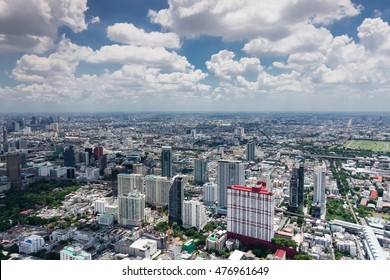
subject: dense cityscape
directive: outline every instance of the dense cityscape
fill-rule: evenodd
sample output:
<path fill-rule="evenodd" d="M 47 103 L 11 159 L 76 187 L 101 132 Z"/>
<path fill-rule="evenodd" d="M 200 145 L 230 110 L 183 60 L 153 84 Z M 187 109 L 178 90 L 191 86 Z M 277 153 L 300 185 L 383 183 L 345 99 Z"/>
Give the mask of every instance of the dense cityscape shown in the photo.
<path fill-rule="evenodd" d="M 0 116 L 1 145 L 0 166 L 0 223 L 1 259 L 15 259 L 156 260 L 215 260 L 219 259 L 240 260 L 301 260 L 390 260 L 390 114 L 384 113 L 153 113 L 49 114 L 9 114 Z"/>

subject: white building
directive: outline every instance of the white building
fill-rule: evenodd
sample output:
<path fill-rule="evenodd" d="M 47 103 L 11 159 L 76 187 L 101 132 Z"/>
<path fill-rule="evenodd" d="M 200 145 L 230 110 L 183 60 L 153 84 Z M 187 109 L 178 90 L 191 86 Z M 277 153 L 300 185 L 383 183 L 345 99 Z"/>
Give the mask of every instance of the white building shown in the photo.
<path fill-rule="evenodd" d="M 126 225 L 139 226 L 143 221 L 145 216 L 144 212 L 145 206 L 145 195 L 138 192 L 131 192 L 133 193 L 124 194 L 119 196 L 118 199 L 119 218 L 118 221 L 120 225 Z"/>
<path fill-rule="evenodd" d="M 114 221 L 114 215 L 112 214 L 99 214 L 98 219 L 98 224 L 100 225 L 109 226 L 113 225 Z"/>
<path fill-rule="evenodd" d="M 205 205 L 209 205 L 214 204 L 217 199 L 218 199 L 217 197 L 218 185 L 210 182 L 203 185 L 203 202 Z"/>
<path fill-rule="evenodd" d="M 225 245 L 225 243 L 227 239 L 227 231 L 225 230 L 221 230 L 216 233 L 209 236 L 206 240 L 206 246 L 207 250 L 211 250 L 222 251 Z"/>
<path fill-rule="evenodd" d="M 141 238 L 137 240 L 130 246 L 130 254 L 128 255 L 141 257 L 143 258 L 147 258 L 147 259 L 154 255 L 157 251 L 157 241 L 151 239 Z"/>
<path fill-rule="evenodd" d="M 240 237 L 244 236 L 263 240 L 270 241 L 274 236 L 273 224 L 274 222 L 274 194 L 265 189 L 265 183 L 253 187 L 233 185 L 228 187 L 228 204 L 227 227 L 229 238 L 236 238 L 240 240 Z"/>
<path fill-rule="evenodd" d="M 326 180 L 326 172 L 322 170 L 319 170 L 315 172 L 314 177 L 314 190 L 313 201 L 312 206 L 314 206 L 313 211 L 316 207 L 320 210 L 319 211 L 318 215 L 314 215 L 316 216 L 324 214 L 325 208 L 326 198 L 325 194 Z"/>
<path fill-rule="evenodd" d="M 191 201 L 184 201 L 183 206 L 184 206 L 183 213 L 183 227 L 187 228 L 194 227 L 198 230 L 202 229 L 205 225 L 207 221 L 207 217 L 206 217 L 204 205 L 198 201 L 194 200 L 189 200 Z"/>
<path fill-rule="evenodd" d="M 45 243 L 44 239 L 40 236 L 36 235 L 32 235 L 19 242 L 19 252 L 28 254 L 37 252 L 38 251 L 42 249 Z"/>
<path fill-rule="evenodd" d="M 94 201 L 94 211 L 95 215 L 97 213 L 105 213 L 105 208 L 107 204 L 108 204 L 106 200 L 102 199 L 98 199 Z"/>
<path fill-rule="evenodd" d="M 226 214 L 227 212 L 226 207 L 227 209 L 227 187 L 233 185 L 244 185 L 245 183 L 244 166 L 242 162 L 238 161 L 220 160 L 218 163 L 218 181 L 217 179 L 218 187 L 218 212 L 222 214 Z"/>
<path fill-rule="evenodd" d="M 99 168 L 86 168 L 86 179 L 89 180 L 98 180 L 99 178 L 100 172 Z"/>
<path fill-rule="evenodd" d="M 114 220 L 118 220 L 119 216 L 119 207 L 117 201 L 116 201 L 111 204 L 106 204 L 105 207 L 104 213 L 106 214 L 110 214 L 114 215 Z"/>
<path fill-rule="evenodd" d="M 43 166 L 38 169 L 38 176 L 45 177 L 49 177 L 50 175 L 50 170 L 53 170 L 53 166 L 51 165 L 46 165 L 48 166 Z"/>
<path fill-rule="evenodd" d="M 172 185 L 172 179 L 165 177 L 150 175 L 146 176 L 145 177 L 145 181 L 146 201 L 147 203 L 152 205 L 156 207 L 160 207 L 168 205 L 169 201 L 169 191 Z"/>
<path fill-rule="evenodd" d="M 122 195 L 123 194 L 127 194 L 134 191 L 137 191 L 141 193 L 145 193 L 144 188 L 144 179 L 143 175 L 139 174 L 129 174 L 123 173 L 125 174 L 118 174 L 118 196 Z"/>
<path fill-rule="evenodd" d="M 72 246 L 68 246 L 61 250 L 60 253 L 60 259 L 63 260 L 92 260 L 92 258 L 91 254 L 85 251 L 84 251 L 80 248 L 76 248 Z"/>

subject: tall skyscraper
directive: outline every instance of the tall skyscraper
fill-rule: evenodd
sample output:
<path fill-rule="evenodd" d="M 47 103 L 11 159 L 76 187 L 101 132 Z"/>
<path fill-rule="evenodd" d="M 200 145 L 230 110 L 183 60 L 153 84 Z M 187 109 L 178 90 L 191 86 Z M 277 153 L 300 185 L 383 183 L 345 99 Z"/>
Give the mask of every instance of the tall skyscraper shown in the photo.
<path fill-rule="evenodd" d="M 73 151 L 73 146 L 70 146 L 64 151 L 63 156 L 64 162 L 64 166 L 69 167 L 75 167 L 76 163 L 74 149 Z"/>
<path fill-rule="evenodd" d="M 172 148 L 169 146 L 164 146 L 162 147 L 161 158 L 161 175 L 164 177 L 172 178 L 173 173 L 172 168 Z"/>
<path fill-rule="evenodd" d="M 94 158 L 95 160 L 99 160 L 102 155 L 103 157 L 103 147 L 99 145 L 100 146 L 95 147 L 94 150 Z"/>
<path fill-rule="evenodd" d="M 118 196 L 130 193 L 130 192 L 137 191 L 141 193 L 144 193 L 144 189 L 143 182 L 144 178 L 142 175 L 138 174 L 131 174 L 121 173 L 123 174 L 118 174 L 117 178 L 118 184 Z"/>
<path fill-rule="evenodd" d="M 127 194 L 119 195 L 118 198 L 118 208 L 119 212 L 118 219 L 119 224 L 124 225 L 139 226 L 143 222 L 145 214 L 144 215 L 145 203 L 145 195 L 136 191 Z"/>
<path fill-rule="evenodd" d="M 21 188 L 22 186 L 21 171 L 21 158 L 20 154 L 16 153 L 8 153 L 6 157 L 6 161 L 7 165 L 6 173 L 8 180 L 11 184 L 11 188 Z"/>
<path fill-rule="evenodd" d="M 7 126 L 3 126 L 2 137 L 3 135 L 3 152 L 4 154 L 8 152 L 8 133 L 6 127 Z"/>
<path fill-rule="evenodd" d="M 205 205 L 209 205 L 214 204 L 217 199 L 218 189 L 218 185 L 210 182 L 203 185 L 203 202 Z"/>
<path fill-rule="evenodd" d="M 297 157 L 294 164 L 290 181 L 290 210 L 295 211 L 300 210 L 298 211 L 302 211 L 303 207 L 304 195 L 304 158 L 300 157 Z"/>
<path fill-rule="evenodd" d="M 99 169 L 100 175 L 104 175 L 104 171 L 107 166 L 107 155 L 102 155 L 99 160 Z"/>
<path fill-rule="evenodd" d="M 207 182 L 208 182 L 208 164 L 206 159 L 195 159 L 194 162 L 194 180 L 195 184 L 202 185 Z"/>
<path fill-rule="evenodd" d="M 218 187 L 218 213 L 223 214 L 227 214 L 227 187 L 233 185 L 245 185 L 244 165 L 241 161 L 220 160 L 218 163 L 218 181 L 217 179 Z"/>
<path fill-rule="evenodd" d="M 255 142 L 253 141 L 251 141 L 247 143 L 246 148 L 246 160 L 249 161 L 254 161 L 255 159 Z"/>
<path fill-rule="evenodd" d="M 169 192 L 172 186 L 172 179 L 165 177 L 150 175 L 146 176 L 145 177 L 145 185 L 146 199 L 146 203 L 150 204 L 156 207 L 160 207 L 165 206 L 169 204 Z"/>
<path fill-rule="evenodd" d="M 326 176 L 326 172 L 322 170 L 317 170 L 314 174 L 314 191 L 312 207 L 312 216 L 315 217 L 320 218 L 323 213 L 324 215 L 325 205 L 325 198 Z"/>
<path fill-rule="evenodd" d="M 298 209 L 298 169 L 294 168 L 293 167 L 290 179 L 290 186 L 289 205 L 289 210 L 293 211 L 297 211 Z"/>
<path fill-rule="evenodd" d="M 198 230 L 202 229 L 205 225 L 207 221 L 207 217 L 206 217 L 204 205 L 198 201 L 194 200 L 189 200 L 191 201 L 184 201 L 183 206 L 183 227 L 188 228 L 194 227 Z"/>
<path fill-rule="evenodd" d="M 171 223 L 176 222 L 180 227 L 183 223 L 182 217 L 183 215 L 184 191 L 184 181 L 182 177 L 176 176 L 178 177 L 175 177 L 172 185 L 169 192 L 169 202 L 168 206 L 169 222 Z"/>
<path fill-rule="evenodd" d="M 247 237 L 263 240 L 271 241 L 274 236 L 273 224 L 274 222 L 274 194 L 265 189 L 265 183 L 262 183 L 253 187 L 236 185 L 227 187 L 228 197 L 228 207 L 227 222 L 228 238 L 236 238 L 243 241 Z"/>

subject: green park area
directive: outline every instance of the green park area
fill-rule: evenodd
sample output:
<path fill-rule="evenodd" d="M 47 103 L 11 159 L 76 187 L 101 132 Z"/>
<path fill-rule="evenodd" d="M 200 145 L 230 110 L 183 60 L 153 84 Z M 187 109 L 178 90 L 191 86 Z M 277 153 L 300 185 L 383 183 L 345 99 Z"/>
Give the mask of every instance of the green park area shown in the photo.
<path fill-rule="evenodd" d="M 390 141 L 380 141 L 360 140 L 350 140 L 345 143 L 345 148 L 349 149 L 360 150 L 369 150 L 379 152 L 390 152 Z"/>

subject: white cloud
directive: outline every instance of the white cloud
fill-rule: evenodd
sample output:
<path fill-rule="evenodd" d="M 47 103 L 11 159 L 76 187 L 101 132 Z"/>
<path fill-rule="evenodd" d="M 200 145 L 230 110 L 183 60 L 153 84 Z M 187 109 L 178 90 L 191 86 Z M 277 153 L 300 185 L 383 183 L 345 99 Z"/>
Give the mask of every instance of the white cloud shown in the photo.
<path fill-rule="evenodd" d="M 54 40 L 57 36 L 57 31 L 60 26 L 67 26 L 74 32 L 81 32 L 87 28 L 84 14 L 87 9 L 87 0 L 32 0 L 28 1 L 20 0 L 0 0 L 0 34 L 2 38 L 2 42 L 0 45 L 0 51 L 21 51 L 26 52 L 41 53 L 54 47 Z"/>
<path fill-rule="evenodd" d="M 259 72 L 262 68 L 260 64 L 260 60 L 257 58 L 250 58 L 246 57 L 242 58 L 238 61 L 234 61 L 235 54 L 233 52 L 225 50 L 221 50 L 218 54 L 211 55 L 211 60 L 206 62 L 207 69 L 212 72 L 218 77 L 226 80 L 230 80 L 234 76 L 241 74 L 250 73 L 250 72 L 255 73 Z"/>
<path fill-rule="evenodd" d="M 296 26 L 294 31 L 289 35 L 278 40 L 272 41 L 266 38 L 257 38 L 245 44 L 243 50 L 248 53 L 256 55 L 280 55 L 285 56 L 297 52 L 304 52 L 317 50 L 325 45 L 330 44 L 333 38 L 333 37 L 329 30 L 322 28 L 317 28 L 310 24 L 304 24 Z"/>
<path fill-rule="evenodd" d="M 100 18 L 97 16 L 94 17 L 93 16 L 90 22 L 92 23 L 90 24 L 95 24 L 100 22 Z"/>
<path fill-rule="evenodd" d="M 355 5 L 349 0 L 330 0 L 326 1 L 318 0 L 303 0 L 299 1 L 283 0 L 276 1 L 272 0 L 265 0 L 263 1 L 253 0 L 169 0 L 169 8 L 158 11 L 149 11 L 149 16 L 151 21 L 171 30 L 178 34 L 192 38 L 201 35 L 219 36 L 226 40 L 237 40 L 252 39 L 260 37 L 272 40 L 280 39 L 289 35 L 294 28 L 294 26 L 309 22 L 315 24 L 328 24 L 334 21 L 347 17 L 355 16 L 360 13 L 361 7 Z"/>
<path fill-rule="evenodd" d="M 390 55 L 390 27 L 388 23 L 383 21 L 381 18 L 366 18 L 363 22 L 358 29 L 358 36 L 363 46 L 367 49 L 374 52 L 386 52 Z"/>
<path fill-rule="evenodd" d="M 137 28 L 133 24 L 129 23 L 117 23 L 107 28 L 107 34 L 109 39 L 115 42 L 131 45 L 151 47 L 180 48 L 180 40 L 178 36 L 173 33 L 169 33 L 153 32 L 147 33 L 142 29 Z"/>

